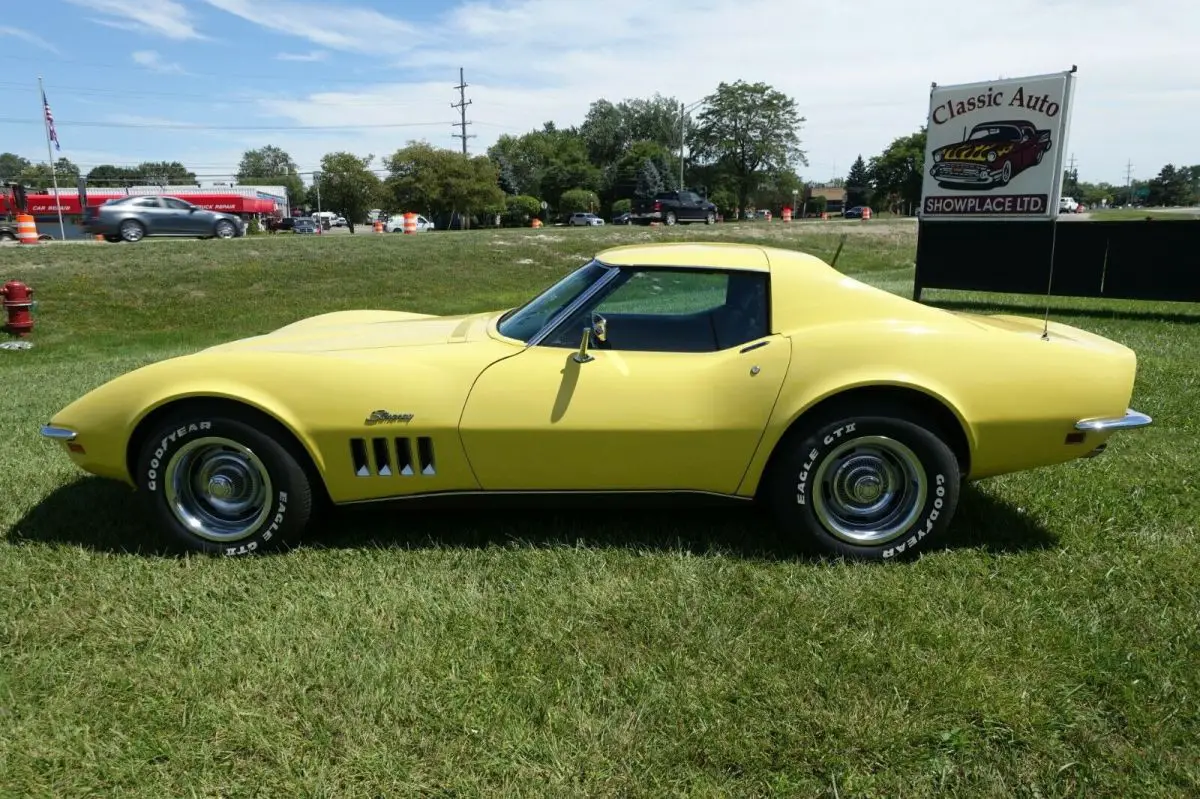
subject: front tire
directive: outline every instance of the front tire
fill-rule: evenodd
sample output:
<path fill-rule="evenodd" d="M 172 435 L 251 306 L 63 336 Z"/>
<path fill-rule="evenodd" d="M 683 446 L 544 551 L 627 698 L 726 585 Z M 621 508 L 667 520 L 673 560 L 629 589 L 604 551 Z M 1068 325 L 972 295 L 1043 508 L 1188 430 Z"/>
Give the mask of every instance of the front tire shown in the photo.
<path fill-rule="evenodd" d="M 711 225 L 715 224 L 715 214 L 712 212 L 708 212 L 706 216 L 706 225 Z"/>
<path fill-rule="evenodd" d="M 231 222 L 223 220 L 216 224 L 215 229 L 215 234 L 217 238 L 226 239 L 234 238 L 236 230 Z"/>
<path fill-rule="evenodd" d="M 802 544 L 823 554 L 872 561 L 884 561 L 910 557 L 935 546 L 949 525 L 957 505 L 961 478 L 959 462 L 934 425 L 917 417 L 910 419 L 890 409 L 865 407 L 824 414 L 786 436 L 779 446 L 784 448 L 769 477 L 769 500 L 782 527 Z"/>
<path fill-rule="evenodd" d="M 188 550 L 231 556 L 239 556 L 276 549 L 298 537 L 308 524 L 313 504 L 311 483 L 279 426 L 238 414 L 197 406 L 171 415 L 151 429 L 138 454 L 136 480 L 153 516 L 177 544 Z"/>

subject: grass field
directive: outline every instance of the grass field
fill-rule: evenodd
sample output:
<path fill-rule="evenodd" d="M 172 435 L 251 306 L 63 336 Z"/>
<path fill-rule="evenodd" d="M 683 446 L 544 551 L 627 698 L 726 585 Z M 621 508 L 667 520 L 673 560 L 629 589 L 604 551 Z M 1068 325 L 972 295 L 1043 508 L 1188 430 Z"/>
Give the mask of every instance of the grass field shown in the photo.
<path fill-rule="evenodd" d="M 910 292 L 915 225 L 754 223 L 711 228 L 478 231 L 415 236 L 261 237 L 232 241 L 57 245 L 0 250 L 0 278 L 28 281 L 39 301 L 34 349 L 0 354 L 0 764 L 0 796 L 494 796 L 1180 797 L 1200 794 L 1200 369 L 1200 313 L 1190 306 L 1055 299 L 1053 317 L 1132 345 L 1141 359 L 1133 405 L 1155 417 L 1155 427 L 1120 436 L 1099 459 L 981 482 L 965 491 L 948 549 L 909 563 L 877 567 L 800 559 L 756 512 L 699 510 L 359 511 L 336 514 L 323 538 L 284 555 L 244 560 L 165 556 L 124 488 L 80 475 L 36 430 L 56 409 L 111 377 L 145 363 L 331 310 L 368 307 L 452 313 L 510 306 L 614 242 L 664 238 L 764 241 L 831 256 L 841 232 L 849 234 L 838 268 L 903 295 Z M 988 302 L 1040 316 L 1040 300 L 928 291 L 925 299 L 962 308 Z"/>

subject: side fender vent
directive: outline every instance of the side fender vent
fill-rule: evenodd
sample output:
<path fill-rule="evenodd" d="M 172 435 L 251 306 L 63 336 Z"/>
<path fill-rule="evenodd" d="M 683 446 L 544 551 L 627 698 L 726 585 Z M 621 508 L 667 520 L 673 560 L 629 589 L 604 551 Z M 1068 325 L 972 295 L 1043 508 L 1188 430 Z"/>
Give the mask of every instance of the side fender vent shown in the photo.
<path fill-rule="evenodd" d="M 415 439 L 409 438 L 390 438 L 378 437 L 368 440 L 364 438 L 352 438 L 349 442 L 353 470 L 357 477 L 393 477 L 432 476 L 436 475 L 436 464 L 432 437 L 422 436 Z"/>

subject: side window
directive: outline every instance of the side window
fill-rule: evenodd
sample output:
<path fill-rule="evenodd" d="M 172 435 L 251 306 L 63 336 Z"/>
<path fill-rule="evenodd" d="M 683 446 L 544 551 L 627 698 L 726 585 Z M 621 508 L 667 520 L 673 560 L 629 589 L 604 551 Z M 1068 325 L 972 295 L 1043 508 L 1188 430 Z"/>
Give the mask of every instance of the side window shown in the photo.
<path fill-rule="evenodd" d="M 179 210 L 188 210 L 191 206 L 187 203 L 174 198 L 162 198 L 162 201 L 167 208 Z"/>
<path fill-rule="evenodd" d="M 583 309 L 561 325 L 543 344 L 558 347 L 578 347 L 583 328 L 591 324 L 595 314 L 605 319 L 607 333 L 605 342 L 594 341 L 592 346 L 601 350 L 674 352 L 711 352 L 730 348 L 767 335 L 769 331 L 767 315 L 767 274 L 755 272 L 729 272 L 682 269 L 624 269 L 615 288 Z"/>
<path fill-rule="evenodd" d="M 160 207 L 158 199 L 154 197 L 143 197 L 131 202 L 130 205 L 136 207 L 146 207 L 155 208 Z"/>

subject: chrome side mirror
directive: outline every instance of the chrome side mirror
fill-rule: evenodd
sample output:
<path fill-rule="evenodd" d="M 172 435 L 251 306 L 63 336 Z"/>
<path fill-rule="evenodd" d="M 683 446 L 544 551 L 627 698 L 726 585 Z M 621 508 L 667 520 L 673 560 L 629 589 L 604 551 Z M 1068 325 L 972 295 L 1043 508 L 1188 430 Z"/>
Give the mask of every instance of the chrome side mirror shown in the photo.
<path fill-rule="evenodd" d="M 588 352 L 588 348 L 592 331 L 591 327 L 584 327 L 582 333 L 582 339 L 579 350 L 576 354 L 573 355 L 573 359 L 578 363 L 585 363 L 594 360 L 594 356 L 591 356 Z"/>
<path fill-rule="evenodd" d="M 605 318 L 597 313 L 593 313 L 592 318 L 592 331 L 595 336 L 597 341 L 602 343 L 607 341 L 607 322 Z"/>

